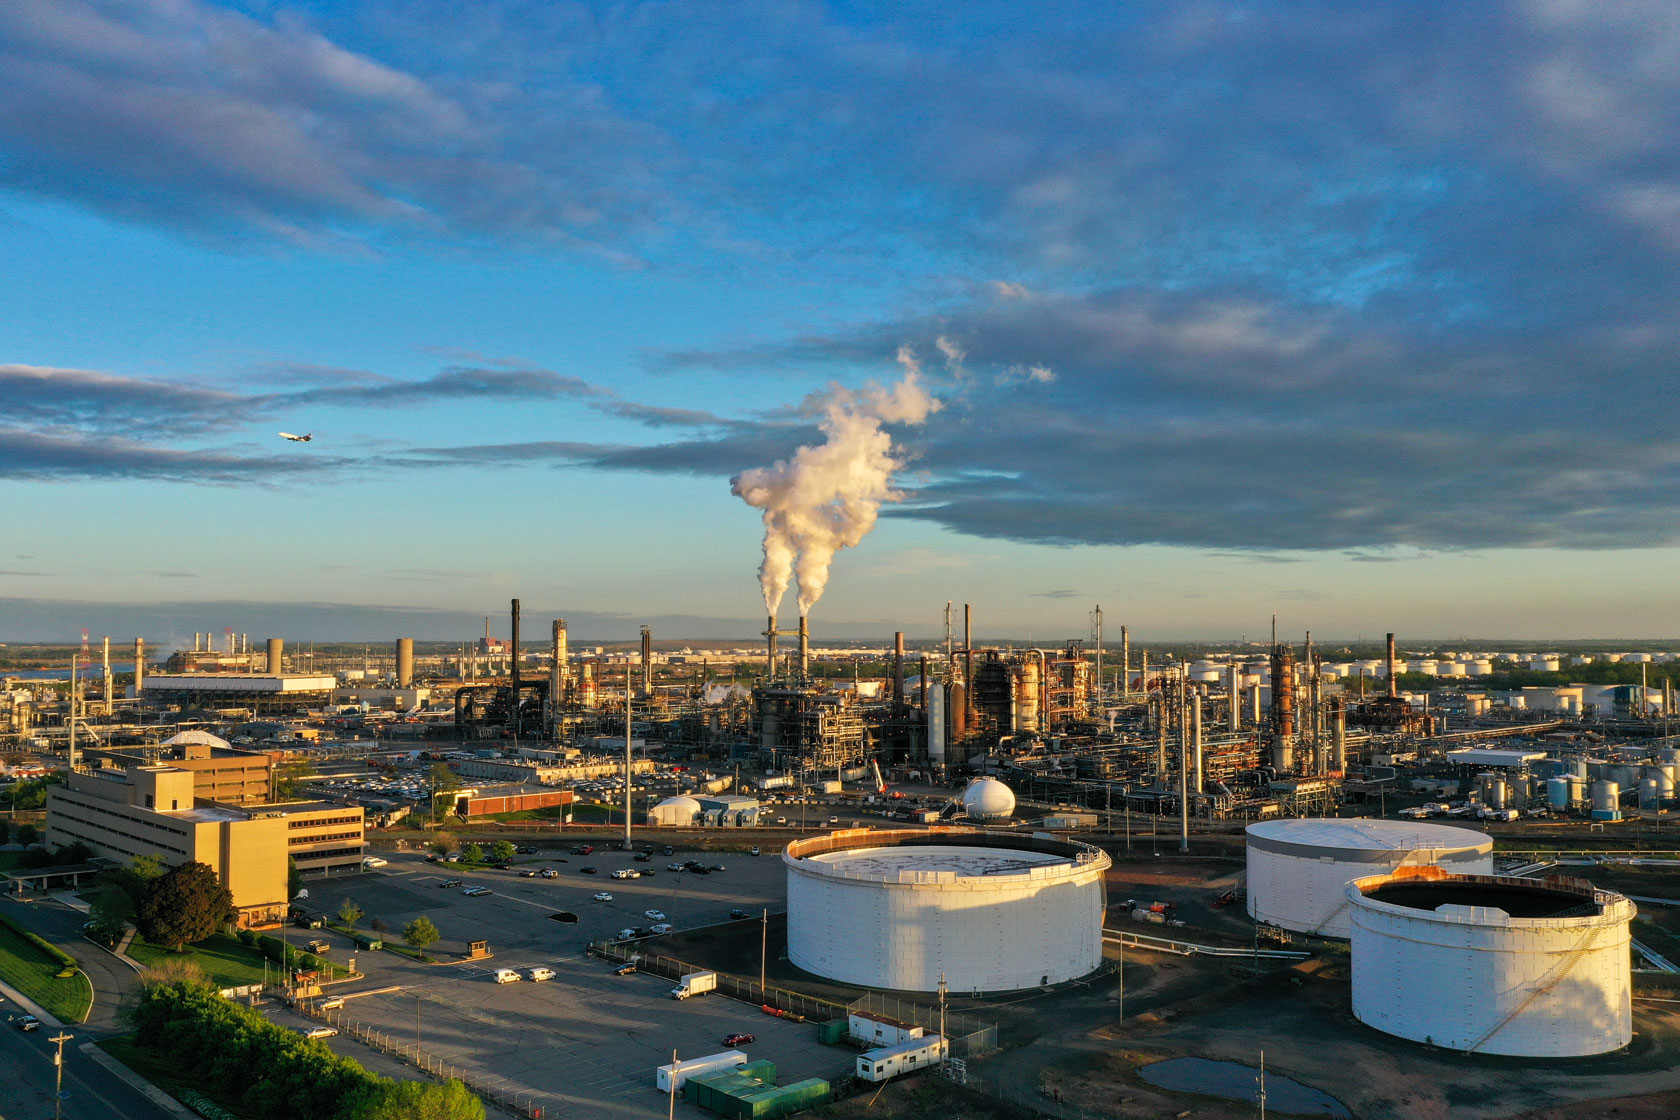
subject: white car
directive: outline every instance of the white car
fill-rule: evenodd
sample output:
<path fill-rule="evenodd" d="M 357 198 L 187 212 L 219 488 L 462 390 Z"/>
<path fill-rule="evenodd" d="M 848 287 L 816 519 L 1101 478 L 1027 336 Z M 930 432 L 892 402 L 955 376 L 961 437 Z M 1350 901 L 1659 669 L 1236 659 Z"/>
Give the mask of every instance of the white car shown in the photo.
<path fill-rule="evenodd" d="M 529 977 L 531 981 L 538 982 L 551 980 L 555 977 L 555 973 L 551 968 L 543 967 L 529 969 Z"/>
<path fill-rule="evenodd" d="M 674 926 L 669 923 L 657 923 L 650 927 L 651 934 L 667 934 L 674 931 Z"/>
<path fill-rule="evenodd" d="M 662 922 L 666 920 L 666 915 L 661 911 L 654 909 L 644 910 L 644 917 L 651 921 Z"/>
<path fill-rule="evenodd" d="M 594 894 L 593 899 L 599 902 L 608 902 L 613 901 L 614 896 L 609 892 L 602 891 Z"/>
<path fill-rule="evenodd" d="M 612 872 L 612 878 L 620 880 L 627 880 L 640 878 L 640 874 L 637 870 L 623 869 Z"/>
<path fill-rule="evenodd" d="M 387 866 L 388 862 L 385 858 L 370 856 L 363 859 L 362 863 L 364 867 L 373 868 L 381 868 Z"/>

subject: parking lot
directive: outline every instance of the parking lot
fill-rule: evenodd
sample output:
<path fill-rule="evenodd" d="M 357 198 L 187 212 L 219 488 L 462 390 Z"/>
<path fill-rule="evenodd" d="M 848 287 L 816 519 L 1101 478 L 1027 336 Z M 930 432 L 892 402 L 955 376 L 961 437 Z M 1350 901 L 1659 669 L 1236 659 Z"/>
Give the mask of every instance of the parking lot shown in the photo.
<path fill-rule="evenodd" d="M 366 980 L 335 987 L 333 994 L 349 997 L 334 1019 L 372 1027 L 410 1044 L 417 1036 L 423 1051 L 484 1081 L 522 1087 L 538 1094 L 547 1114 L 619 1120 L 663 1116 L 668 1102 L 653 1086 L 653 1067 L 670 1062 L 673 1049 L 684 1059 L 717 1053 L 729 1032 L 753 1033 L 750 1056 L 775 1061 L 781 1083 L 850 1069 L 853 1052 L 817 1043 L 814 1027 L 765 1016 L 757 1008 L 713 994 L 680 1001 L 669 998 L 670 980 L 643 974 L 616 977 L 608 963 L 583 955 L 586 941 L 651 923 L 644 911 L 660 910 L 677 929 L 729 921 L 729 910 L 782 910 L 786 887 L 780 861 L 767 847 L 765 855 L 704 853 L 705 863 L 724 863 L 726 871 L 702 876 L 669 872 L 666 865 L 702 855 L 689 850 L 638 865 L 625 852 L 544 852 L 507 871 L 468 871 L 399 853 L 380 871 L 353 878 L 310 882 L 309 907 L 331 913 L 348 896 L 362 909 L 361 929 L 378 917 L 394 942 L 407 922 L 425 913 L 445 937 L 430 953 L 444 963 L 425 965 L 386 951 L 355 953 Z M 492 978 L 497 967 L 527 971 L 543 965 L 556 971 L 553 981 L 498 984 Z M 488 939 L 493 958 L 462 961 L 467 940 Z M 447 878 L 493 889 L 490 895 L 466 897 L 459 888 L 439 889 Z M 652 866 L 654 877 L 614 881 L 611 871 Z M 344 936 L 326 931 L 335 960 L 354 951 Z M 519 871 L 547 866 L 561 873 L 558 879 L 522 878 Z M 758 922 L 741 921 L 742 937 L 757 942 Z M 551 920 L 560 913 L 576 914 L 576 924 Z M 599 890 L 613 894 L 612 902 L 592 901 Z M 679 1113 L 705 1114 L 678 1101 Z"/>

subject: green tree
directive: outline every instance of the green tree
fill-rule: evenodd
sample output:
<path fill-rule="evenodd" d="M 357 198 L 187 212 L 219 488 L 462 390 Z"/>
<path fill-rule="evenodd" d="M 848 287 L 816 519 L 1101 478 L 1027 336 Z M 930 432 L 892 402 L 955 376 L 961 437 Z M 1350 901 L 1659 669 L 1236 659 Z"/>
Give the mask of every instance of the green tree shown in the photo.
<path fill-rule="evenodd" d="M 422 953 L 441 938 L 440 932 L 432 921 L 426 915 L 420 915 L 405 926 L 403 936 L 405 942 Z"/>
<path fill-rule="evenodd" d="M 434 793 L 446 792 L 460 788 L 462 783 L 460 777 L 445 762 L 437 762 L 428 770 L 428 781 Z"/>
<path fill-rule="evenodd" d="M 137 909 L 136 927 L 148 942 L 180 952 L 188 945 L 208 938 L 234 914 L 231 894 L 208 865 L 194 861 L 185 863 L 150 882 Z"/>
<path fill-rule="evenodd" d="M 34 824 L 26 823 L 19 826 L 17 833 L 17 842 L 26 846 L 32 845 L 39 840 L 39 831 Z"/>
<path fill-rule="evenodd" d="M 128 923 L 134 920 L 136 913 L 134 902 L 121 887 L 111 884 L 99 888 L 90 901 L 90 919 L 93 927 L 90 932 L 103 939 L 114 940 L 121 936 Z"/>
<path fill-rule="evenodd" d="M 503 863 L 512 861 L 517 854 L 517 848 L 513 843 L 504 839 L 496 841 L 492 846 L 490 852 L 490 857 L 493 862 Z"/>
<path fill-rule="evenodd" d="M 410 1080 L 383 1081 L 368 1096 L 373 1099 L 355 1113 L 362 1120 L 484 1120 L 486 1113 L 484 1103 L 459 1081 L 454 1079 L 440 1084 Z"/>
<path fill-rule="evenodd" d="M 129 865 L 101 872 L 95 879 L 95 883 L 102 886 L 112 886 L 124 891 L 136 912 L 149 883 L 161 876 L 165 870 L 160 860 L 151 856 L 137 856 L 130 861 Z"/>
<path fill-rule="evenodd" d="M 468 843 L 462 846 L 460 854 L 462 862 L 473 863 L 483 863 L 484 852 L 482 846 L 476 843 Z"/>
<path fill-rule="evenodd" d="M 295 898 L 303 888 L 303 880 L 296 861 L 295 857 L 288 856 L 288 898 Z"/>
<path fill-rule="evenodd" d="M 284 764 L 275 773 L 273 783 L 273 800 L 278 801 L 292 800 L 298 797 L 302 785 L 315 775 L 315 771 L 307 761 L 298 760 Z"/>
<path fill-rule="evenodd" d="M 337 913 L 340 920 L 353 929 L 364 912 L 352 898 L 345 898 L 339 907 Z"/>

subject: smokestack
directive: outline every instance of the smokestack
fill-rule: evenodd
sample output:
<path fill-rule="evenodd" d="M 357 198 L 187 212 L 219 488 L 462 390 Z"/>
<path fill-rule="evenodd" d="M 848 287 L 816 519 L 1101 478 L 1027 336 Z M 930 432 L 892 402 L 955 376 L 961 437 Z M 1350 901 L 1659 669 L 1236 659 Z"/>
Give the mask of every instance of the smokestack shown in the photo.
<path fill-rule="evenodd" d="M 964 667 L 964 696 L 965 702 L 963 715 L 965 728 L 974 703 L 973 682 L 972 607 L 965 603 L 964 608 L 964 640 L 963 647 L 965 652 Z"/>
<path fill-rule="evenodd" d="M 1130 662 L 1129 631 L 1127 626 L 1123 625 L 1121 630 L 1123 680 L 1123 693 L 1130 693 Z"/>
<path fill-rule="evenodd" d="M 928 699 L 928 659 L 925 653 L 920 656 L 920 681 L 919 686 L 921 707 L 926 712 Z"/>
<path fill-rule="evenodd" d="M 283 639 L 277 638 L 269 638 L 266 643 L 267 655 L 267 673 L 271 675 L 278 675 L 282 673 L 283 655 Z"/>
<path fill-rule="evenodd" d="M 777 668 L 777 638 L 778 634 L 775 615 L 768 616 L 767 628 L 763 635 L 767 637 L 767 678 L 771 680 L 775 679 Z"/>
<path fill-rule="evenodd" d="M 112 685 L 110 661 L 110 639 L 108 635 L 103 637 L 102 661 L 103 689 L 103 697 L 106 715 L 110 714 L 112 706 Z"/>
<path fill-rule="evenodd" d="M 799 618 L 798 630 L 800 669 L 800 675 L 803 680 L 808 677 L 809 647 L 809 637 L 807 615 L 801 614 Z"/>
<path fill-rule="evenodd" d="M 134 687 L 137 699 L 144 684 L 144 656 L 145 644 L 143 638 L 136 638 L 134 645 Z"/>
<path fill-rule="evenodd" d="M 904 691 L 904 666 L 905 648 L 903 632 L 895 632 L 893 700 L 896 705 L 901 705 L 905 702 Z"/>
<path fill-rule="evenodd" d="M 510 717 L 512 722 L 514 741 L 518 741 L 520 729 L 520 677 L 519 654 L 521 605 L 519 599 L 514 598 L 510 600 L 511 629 L 510 670 L 511 696 Z"/>
<path fill-rule="evenodd" d="M 644 625 L 641 629 L 641 647 L 642 691 L 645 696 L 651 696 L 653 689 L 653 669 L 652 640 L 651 629 Z"/>
<path fill-rule="evenodd" d="M 566 623 L 564 619 L 555 619 L 552 625 L 552 645 L 551 654 L 550 703 L 552 712 L 556 719 L 564 702 L 566 665 L 568 656 Z"/>
<path fill-rule="evenodd" d="M 1386 665 L 1388 677 L 1387 682 L 1387 695 L 1391 698 L 1397 698 L 1397 684 L 1395 676 L 1396 657 L 1395 636 L 1392 632 L 1386 635 Z"/>
<path fill-rule="evenodd" d="M 1340 773 L 1346 773 L 1346 712 L 1342 698 L 1336 696 L 1333 700 L 1332 744 L 1330 770 Z"/>
<path fill-rule="evenodd" d="M 1201 699 L 1199 695 L 1191 694 L 1191 726 L 1193 791 L 1198 794 L 1203 793 L 1203 725 Z"/>
<path fill-rule="evenodd" d="M 400 688 L 409 688 L 413 684 L 414 643 L 412 638 L 399 638 L 396 642 L 396 685 Z"/>
<path fill-rule="evenodd" d="M 1241 728 L 1241 666 L 1234 662 L 1228 666 L 1228 695 L 1229 699 L 1228 730 L 1233 733 L 1239 732 Z"/>

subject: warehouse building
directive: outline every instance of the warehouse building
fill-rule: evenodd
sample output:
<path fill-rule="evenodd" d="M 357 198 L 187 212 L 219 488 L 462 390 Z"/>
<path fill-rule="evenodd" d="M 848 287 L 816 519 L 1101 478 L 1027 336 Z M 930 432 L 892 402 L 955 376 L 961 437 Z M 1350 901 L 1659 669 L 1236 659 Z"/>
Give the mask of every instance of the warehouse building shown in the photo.
<path fill-rule="evenodd" d="M 497 814 L 569 806 L 576 800 L 572 791 L 524 785 L 500 785 L 457 791 L 454 795 L 454 813 L 463 818 L 481 817 Z"/>

